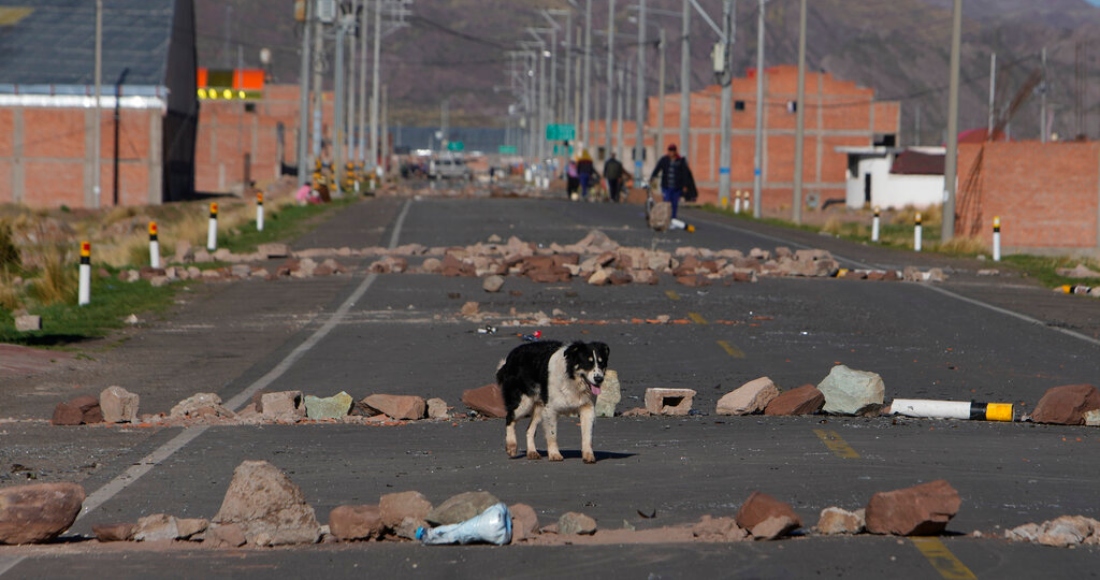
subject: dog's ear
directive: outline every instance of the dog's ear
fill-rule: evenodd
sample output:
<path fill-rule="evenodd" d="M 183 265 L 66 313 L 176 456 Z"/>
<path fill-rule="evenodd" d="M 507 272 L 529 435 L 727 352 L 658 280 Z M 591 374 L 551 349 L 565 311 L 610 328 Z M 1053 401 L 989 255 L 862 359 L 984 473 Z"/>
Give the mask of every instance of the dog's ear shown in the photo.
<path fill-rule="evenodd" d="M 610 349 L 608 345 L 602 342 L 591 342 L 590 346 L 597 354 L 598 358 L 606 363 L 609 357 Z"/>

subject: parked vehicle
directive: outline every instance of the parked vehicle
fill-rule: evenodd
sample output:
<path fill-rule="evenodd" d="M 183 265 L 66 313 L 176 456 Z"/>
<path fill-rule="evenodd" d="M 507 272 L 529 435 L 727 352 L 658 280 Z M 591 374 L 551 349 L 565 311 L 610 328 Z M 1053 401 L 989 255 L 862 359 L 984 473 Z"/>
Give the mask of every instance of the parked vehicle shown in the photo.
<path fill-rule="evenodd" d="M 432 159 L 429 165 L 429 177 L 432 179 L 470 179 L 471 173 L 469 168 L 462 157 L 453 155 L 441 155 Z"/>

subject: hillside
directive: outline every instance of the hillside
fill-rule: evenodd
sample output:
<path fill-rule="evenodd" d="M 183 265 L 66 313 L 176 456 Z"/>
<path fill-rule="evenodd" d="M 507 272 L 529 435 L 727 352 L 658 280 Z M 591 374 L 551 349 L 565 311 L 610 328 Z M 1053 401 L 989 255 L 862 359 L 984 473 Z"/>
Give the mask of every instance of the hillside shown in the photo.
<path fill-rule="evenodd" d="M 452 124 L 500 125 L 514 100 L 507 88 L 507 51 L 516 49 L 519 40 L 532 40 L 523 28 L 547 26 L 537 9 L 568 7 L 567 0 L 415 0 L 409 26 L 384 38 L 382 80 L 389 86 L 391 111 L 395 121 L 408 125 L 437 124 L 442 98 L 448 98 Z M 1067 139 L 1079 133 L 1100 138 L 1100 96 L 1087 79 L 1098 70 L 1100 10 L 1080 0 L 965 0 L 960 128 L 985 126 L 988 116 L 989 54 L 998 53 L 998 106 L 1004 108 L 1029 74 L 1040 66 L 1040 50 L 1047 48 L 1048 70 L 1047 96 L 1053 131 Z M 902 101 L 903 143 L 915 143 L 919 115 L 920 143 L 941 142 L 946 114 L 952 0 L 814 0 L 808 4 L 807 65 L 875 89 L 879 98 Z M 211 66 L 233 65 L 241 55 L 245 66 L 259 66 L 259 50 L 266 46 L 273 51 L 272 78 L 281 83 L 298 81 L 300 33 L 288 1 L 286 10 L 273 11 L 264 0 L 197 0 L 200 63 Z M 797 62 L 798 0 L 769 0 L 766 12 L 767 65 Z M 737 1 L 737 32 L 733 55 L 738 74 L 755 65 L 757 2 Z M 713 82 L 708 53 L 717 36 L 702 19 L 695 16 L 692 27 L 693 89 Z M 669 42 L 668 91 L 678 91 L 680 19 L 652 14 L 649 21 L 663 24 Z M 1021 108 L 1009 127 L 1013 137 L 1038 137 L 1039 108 L 1037 95 Z M 633 59 L 635 29 L 627 1 L 619 0 L 616 20 L 620 35 L 618 59 Z M 594 76 L 603 80 L 604 37 L 594 34 Z M 594 28 L 605 29 L 608 16 L 606 0 L 592 0 Z M 648 0 L 648 7 L 680 13 L 681 0 Z M 699 0 L 716 21 L 721 15 L 722 0 Z M 656 49 L 651 47 L 647 57 L 651 86 L 656 85 Z M 583 10 L 577 12 L 574 25 L 582 24 Z"/>

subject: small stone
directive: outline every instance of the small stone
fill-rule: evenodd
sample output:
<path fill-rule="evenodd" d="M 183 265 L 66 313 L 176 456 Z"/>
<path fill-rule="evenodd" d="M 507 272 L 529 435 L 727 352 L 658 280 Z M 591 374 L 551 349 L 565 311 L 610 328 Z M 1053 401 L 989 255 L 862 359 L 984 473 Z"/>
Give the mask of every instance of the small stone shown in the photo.
<path fill-rule="evenodd" d="M 133 423 L 137 422 L 140 399 L 139 395 L 130 392 L 119 386 L 111 386 L 101 392 L 99 400 L 105 423 Z"/>
<path fill-rule="evenodd" d="M 444 399 L 438 398 L 431 398 L 426 401 L 428 418 L 434 420 L 446 420 L 450 419 L 449 407 Z"/>
<path fill-rule="evenodd" d="M 562 535 L 593 535 L 597 530 L 597 524 L 595 520 L 587 515 L 575 512 L 568 512 L 561 516 L 558 522 L 558 533 Z"/>
<path fill-rule="evenodd" d="M 15 327 L 17 332 L 29 332 L 42 330 L 42 321 L 41 316 L 26 314 L 15 317 Z"/>
<path fill-rule="evenodd" d="M 487 292 L 494 293 L 499 292 L 504 284 L 504 278 L 499 275 L 492 275 L 485 278 L 483 282 L 483 290 Z"/>
<path fill-rule="evenodd" d="M 329 524 L 331 534 L 341 541 L 364 540 L 380 538 L 384 530 L 379 505 L 343 505 L 333 509 L 330 513 Z"/>
<path fill-rule="evenodd" d="M 537 514 L 533 508 L 526 504 L 515 504 L 509 507 L 513 522 L 513 530 L 512 543 L 514 544 L 537 534 L 539 527 L 539 522 Z"/>
<path fill-rule="evenodd" d="M 1031 415 L 1031 421 L 1039 423 L 1070 425 L 1081 425 L 1085 423 L 1084 413 L 1091 410 L 1100 409 L 1100 390 L 1090 384 L 1076 384 L 1059 386 L 1048 389 L 1039 401 Z"/>
<path fill-rule="evenodd" d="M 138 520 L 133 536 L 134 540 L 140 542 L 168 541 L 175 540 L 179 537 L 179 531 L 175 517 L 165 514 L 154 514 L 143 517 Z"/>
<path fill-rule="evenodd" d="M 947 524 L 957 513 L 961 503 L 960 494 L 946 481 L 942 479 L 904 489 L 877 493 L 872 497 L 866 509 L 866 528 L 870 533 L 909 536 L 936 535 L 943 532 Z"/>
<path fill-rule="evenodd" d="M 135 525 L 131 523 L 119 523 L 115 524 L 97 524 L 92 526 L 93 533 L 98 541 L 103 542 L 128 541 L 132 540 Z"/>
<path fill-rule="evenodd" d="M 221 525 L 214 524 L 210 526 L 205 533 L 203 543 L 215 548 L 237 548 L 246 544 L 247 540 L 243 528 L 238 524 L 232 523 Z"/>
<path fill-rule="evenodd" d="M 467 407 L 489 418 L 505 418 L 506 412 L 502 391 L 497 384 L 493 383 L 474 389 L 464 390 L 462 397 L 462 403 Z"/>
<path fill-rule="evenodd" d="M 760 377 L 749 382 L 723 396 L 718 402 L 716 408 L 716 414 L 735 416 L 744 415 L 762 412 L 766 407 L 768 403 L 779 395 L 779 389 L 769 377 Z"/>
<path fill-rule="evenodd" d="M 751 530 L 769 518 L 786 517 L 796 528 L 801 526 L 802 522 L 790 505 L 766 494 L 755 490 L 742 505 L 736 515 L 737 524 L 744 529 Z"/>
<path fill-rule="evenodd" d="M 479 491 L 477 492 L 465 492 L 452 497 L 432 509 L 424 519 L 434 526 L 460 523 L 477 516 L 490 507 L 501 501 L 489 492 Z"/>
<path fill-rule="evenodd" d="M 419 521 L 425 520 L 432 507 L 431 502 L 419 492 L 413 491 L 394 493 L 383 495 L 380 499 L 379 505 L 381 521 L 387 528 L 394 529 L 407 518 Z"/>
<path fill-rule="evenodd" d="M 368 406 L 375 409 L 396 420 L 419 420 L 425 416 L 426 404 L 423 398 L 418 396 L 373 394 L 360 401 Z"/>
<path fill-rule="evenodd" d="M 800 523 L 797 519 L 793 519 L 787 515 L 771 516 L 750 529 L 754 539 L 759 540 L 773 540 L 786 535 L 792 531 L 800 527 Z"/>
<path fill-rule="evenodd" d="M 595 406 L 595 413 L 597 417 L 614 417 L 616 408 L 621 399 L 621 386 L 618 375 L 616 370 L 608 370 L 605 373 L 604 381 L 600 387 L 600 392 L 596 399 Z"/>
<path fill-rule="evenodd" d="M 821 513 L 818 523 L 815 528 L 818 533 L 826 535 L 851 534 L 857 534 L 864 530 L 864 509 L 853 512 L 836 507 L 826 507 Z"/>
<path fill-rule="evenodd" d="M 703 515 L 701 521 L 692 526 L 692 535 L 702 541 L 713 542 L 729 542 L 742 541 L 748 536 L 748 532 L 739 527 L 734 518 L 726 517 L 713 518 L 709 515 Z"/>
<path fill-rule="evenodd" d="M 262 393 L 259 399 L 258 409 L 265 419 L 277 421 L 295 422 L 306 417 L 306 409 L 304 405 L 304 398 L 301 391 L 284 391 L 280 392 Z"/>
<path fill-rule="evenodd" d="M 816 386 L 808 384 L 782 393 L 771 401 L 764 410 L 765 414 L 770 416 L 783 415 L 787 416 L 813 414 L 820 410 L 825 402 L 824 396 Z"/>

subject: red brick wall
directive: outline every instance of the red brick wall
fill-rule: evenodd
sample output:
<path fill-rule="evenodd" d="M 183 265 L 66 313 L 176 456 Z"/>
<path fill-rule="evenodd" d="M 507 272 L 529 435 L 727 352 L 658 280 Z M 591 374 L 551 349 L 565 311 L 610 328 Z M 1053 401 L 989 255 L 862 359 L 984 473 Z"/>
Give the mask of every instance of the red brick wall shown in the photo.
<path fill-rule="evenodd" d="M 297 165 L 297 132 L 299 121 L 299 93 L 297 85 L 267 85 L 264 90 L 264 99 L 255 103 L 254 112 L 248 112 L 243 101 L 203 101 L 201 105 L 196 155 L 196 190 L 204 192 L 240 192 L 244 171 L 244 154 L 251 153 L 251 178 L 259 184 L 275 179 L 279 164 L 277 145 L 277 126 L 281 121 L 284 126 L 284 159 L 287 164 Z M 333 98 L 331 93 L 324 93 L 323 130 L 327 140 L 331 134 L 333 115 Z"/>
<path fill-rule="evenodd" d="M 93 129 L 92 116 L 83 108 L 37 107 L 10 107 L 0 111 L 0 204 L 19 201 L 31 207 L 84 207 L 91 171 L 85 167 L 93 154 L 87 144 Z M 120 205 L 149 204 L 151 198 L 159 200 L 162 186 L 159 179 L 150 184 L 149 161 L 152 152 L 161 147 L 158 130 L 155 143 L 151 142 L 150 122 L 160 124 L 162 113 L 157 109 L 121 109 L 120 114 L 119 137 Z M 114 110 L 105 109 L 101 117 L 101 206 L 113 205 Z M 17 157 L 23 168 L 23 184 L 17 184 L 14 168 Z M 17 126 L 23 127 L 20 136 Z"/>
<path fill-rule="evenodd" d="M 972 226 L 977 224 L 980 237 L 988 244 L 992 244 L 992 223 L 994 216 L 1000 216 L 1002 224 L 1002 251 L 1062 251 L 1095 253 L 1098 247 L 1098 214 L 1100 204 L 1100 143 L 1043 143 L 1028 141 L 978 144 L 963 144 L 959 146 L 957 209 L 957 235 L 968 235 Z M 970 180 L 975 160 L 984 146 L 980 179 Z M 968 187 L 968 182 L 976 184 L 973 188 Z"/>

